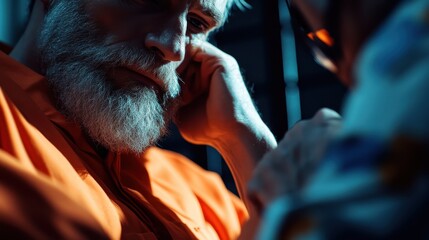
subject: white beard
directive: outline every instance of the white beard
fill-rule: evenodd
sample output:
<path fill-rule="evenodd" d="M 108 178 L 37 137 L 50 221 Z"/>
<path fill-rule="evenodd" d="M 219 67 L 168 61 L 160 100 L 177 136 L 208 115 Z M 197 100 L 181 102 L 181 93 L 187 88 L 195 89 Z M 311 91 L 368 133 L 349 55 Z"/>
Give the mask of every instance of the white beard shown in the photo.
<path fill-rule="evenodd" d="M 128 46 L 124 43 L 118 44 L 109 44 L 109 40 L 114 37 L 101 34 L 96 25 L 85 15 L 81 1 L 71 1 L 65 0 L 54 2 L 45 19 L 39 42 L 43 66 L 46 71 L 46 78 L 53 89 L 61 111 L 69 118 L 82 126 L 89 136 L 96 142 L 113 151 L 129 151 L 140 153 L 166 133 L 166 126 L 175 110 L 175 102 L 180 90 L 174 66 L 157 64 L 157 57 L 145 49 Z M 107 76 L 107 71 L 120 66 L 137 66 L 141 69 L 148 70 L 164 81 L 168 88 L 164 95 L 159 97 L 153 89 L 137 84 L 121 89 L 114 89 Z"/>

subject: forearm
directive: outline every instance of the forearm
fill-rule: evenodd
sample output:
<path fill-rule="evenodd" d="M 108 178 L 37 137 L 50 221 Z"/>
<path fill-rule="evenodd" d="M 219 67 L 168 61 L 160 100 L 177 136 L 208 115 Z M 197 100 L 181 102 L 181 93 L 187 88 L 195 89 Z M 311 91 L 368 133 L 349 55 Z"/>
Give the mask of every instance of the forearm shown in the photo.
<path fill-rule="evenodd" d="M 247 194 L 246 185 L 251 177 L 256 164 L 266 152 L 273 149 L 278 145 L 273 135 L 266 125 L 263 122 L 255 110 L 255 114 L 251 117 L 239 120 L 238 126 L 230 134 L 226 134 L 216 140 L 213 145 L 220 153 L 223 157 L 231 170 L 233 176 L 239 193 L 248 208 L 250 204 L 246 198 Z"/>
<path fill-rule="evenodd" d="M 243 227 L 240 239 L 250 239 L 254 237 L 256 229 L 258 229 L 259 223 L 259 218 L 256 207 L 248 198 L 247 190 L 246 186 L 253 173 L 255 166 L 265 153 L 273 149 L 277 146 L 277 142 L 269 129 L 262 121 L 257 114 L 257 121 L 244 121 L 239 128 L 238 134 L 234 134 L 222 137 L 213 145 L 221 154 L 230 168 L 236 184 L 239 193 L 249 213 L 250 218 Z"/>

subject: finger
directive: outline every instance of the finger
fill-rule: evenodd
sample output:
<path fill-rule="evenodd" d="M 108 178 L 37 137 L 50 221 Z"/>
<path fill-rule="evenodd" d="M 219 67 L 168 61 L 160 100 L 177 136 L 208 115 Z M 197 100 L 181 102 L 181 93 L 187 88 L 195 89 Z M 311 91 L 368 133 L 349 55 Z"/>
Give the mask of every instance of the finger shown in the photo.
<path fill-rule="evenodd" d="M 292 127 L 292 128 L 287 131 L 283 139 L 279 144 L 280 145 L 286 146 L 286 145 L 290 144 L 291 140 L 293 142 L 299 142 L 299 141 L 302 137 L 304 131 L 306 127 L 309 123 L 309 120 L 302 120 L 298 122 Z"/>
<path fill-rule="evenodd" d="M 201 57 L 196 58 L 197 53 L 204 54 L 205 50 L 208 47 L 205 45 L 211 45 L 205 41 L 198 38 L 194 38 L 190 37 L 192 38 L 187 38 L 186 55 L 186 57 L 192 60 L 193 61 L 201 62 Z"/>
<path fill-rule="evenodd" d="M 199 51 L 200 48 L 198 44 L 189 37 L 186 37 L 185 40 L 186 45 L 185 54 L 185 58 L 176 70 L 179 75 L 182 75 L 188 67 L 191 62 L 192 62 L 195 55 L 197 51 Z"/>
<path fill-rule="evenodd" d="M 192 56 L 194 56 L 197 52 L 202 51 L 204 51 L 204 44 L 208 42 L 206 41 L 196 37 L 190 37 L 188 46 L 189 46 L 189 50 Z"/>
<path fill-rule="evenodd" d="M 214 46 L 210 43 L 206 41 L 203 41 L 199 39 L 191 39 L 191 45 L 194 47 L 195 51 L 195 55 L 194 60 L 197 61 L 202 61 L 203 59 L 206 55 L 211 56 L 218 56 L 223 54 L 223 52 Z"/>
<path fill-rule="evenodd" d="M 195 56 L 197 52 L 202 51 L 202 45 L 204 41 L 198 39 L 194 37 L 189 39 L 189 36 L 186 40 L 187 42 L 186 53 L 185 58 L 177 70 L 182 80 L 181 106 L 186 105 L 191 103 L 195 99 L 201 96 L 207 92 L 209 83 L 207 76 L 203 75 L 202 67 L 200 62 L 194 60 Z"/>
<path fill-rule="evenodd" d="M 228 70 L 234 70 L 230 67 L 237 68 L 238 70 L 238 65 L 235 59 L 207 41 L 202 41 L 198 39 L 193 40 L 192 38 L 191 43 L 195 48 L 195 53 L 193 59 L 194 61 L 201 62 L 210 62 L 210 64 L 218 65 L 220 64 L 222 65 L 231 68 Z"/>
<path fill-rule="evenodd" d="M 341 116 L 335 111 L 331 109 L 327 108 L 323 108 L 319 110 L 318 110 L 312 119 L 315 123 L 323 123 L 330 120 L 341 120 Z"/>

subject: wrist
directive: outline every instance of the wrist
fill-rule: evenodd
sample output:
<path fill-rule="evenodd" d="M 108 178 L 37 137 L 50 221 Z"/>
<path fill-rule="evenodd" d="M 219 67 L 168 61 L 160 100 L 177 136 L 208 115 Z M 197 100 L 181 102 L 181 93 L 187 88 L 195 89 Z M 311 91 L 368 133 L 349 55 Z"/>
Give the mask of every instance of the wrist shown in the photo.
<path fill-rule="evenodd" d="M 246 185 L 253 174 L 254 168 L 265 153 L 273 149 L 278 145 L 274 137 L 266 125 L 261 120 L 261 124 L 255 124 L 251 125 L 243 123 L 239 123 L 240 126 L 235 128 L 235 130 L 230 133 L 220 136 L 213 141 L 211 145 L 213 147 L 220 153 L 229 167 L 234 177 L 240 195 L 243 199 L 248 207 L 250 206 L 247 197 L 247 190 Z"/>
<path fill-rule="evenodd" d="M 265 153 L 273 149 L 278 145 L 273 135 L 267 126 L 261 120 L 257 122 L 245 121 L 237 121 L 234 128 L 214 139 L 210 145 L 219 151 L 223 155 L 237 155 L 238 159 L 243 161 L 247 160 L 253 164 L 256 164 Z M 225 160 L 229 161 L 226 157 Z"/>

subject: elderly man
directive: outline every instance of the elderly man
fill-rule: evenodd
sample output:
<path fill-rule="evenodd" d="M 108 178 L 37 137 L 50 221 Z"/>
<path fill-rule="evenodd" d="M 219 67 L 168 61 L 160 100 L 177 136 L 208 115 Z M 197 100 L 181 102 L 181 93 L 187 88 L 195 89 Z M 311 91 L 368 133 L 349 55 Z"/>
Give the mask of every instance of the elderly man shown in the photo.
<path fill-rule="evenodd" d="M 265 211 L 264 223 L 259 235 L 259 239 L 414 239 L 428 239 L 428 220 L 429 185 L 428 172 L 429 114 L 427 110 L 429 82 L 429 4 L 428 0 L 386 1 L 297 0 L 288 2 L 291 13 L 302 39 L 308 42 L 323 65 L 334 71 L 346 82 L 355 85 L 345 107 L 343 120 L 335 113 L 326 109 L 318 112 L 314 118 L 299 123 L 287 133 L 277 149 L 265 155 L 256 169 L 250 187 L 251 196 Z"/>
<path fill-rule="evenodd" d="M 241 195 L 246 196 L 245 185 L 257 160 L 276 145 L 275 139 L 260 118 L 245 87 L 236 60 L 205 41 L 208 34 L 223 24 L 234 1 L 230 0 L 161 1 L 143 0 L 36 0 L 26 31 L 9 55 L 0 53 L 0 120 L 1 127 L 0 136 L 0 225 L 2 236 L 13 238 L 58 239 L 120 239 L 236 239 L 248 214 L 241 201 L 226 190 L 219 176 L 203 170 L 179 154 L 151 146 L 164 134 L 167 123 L 174 120 L 184 138 L 193 143 L 211 145 L 221 153 L 231 168 Z"/>

